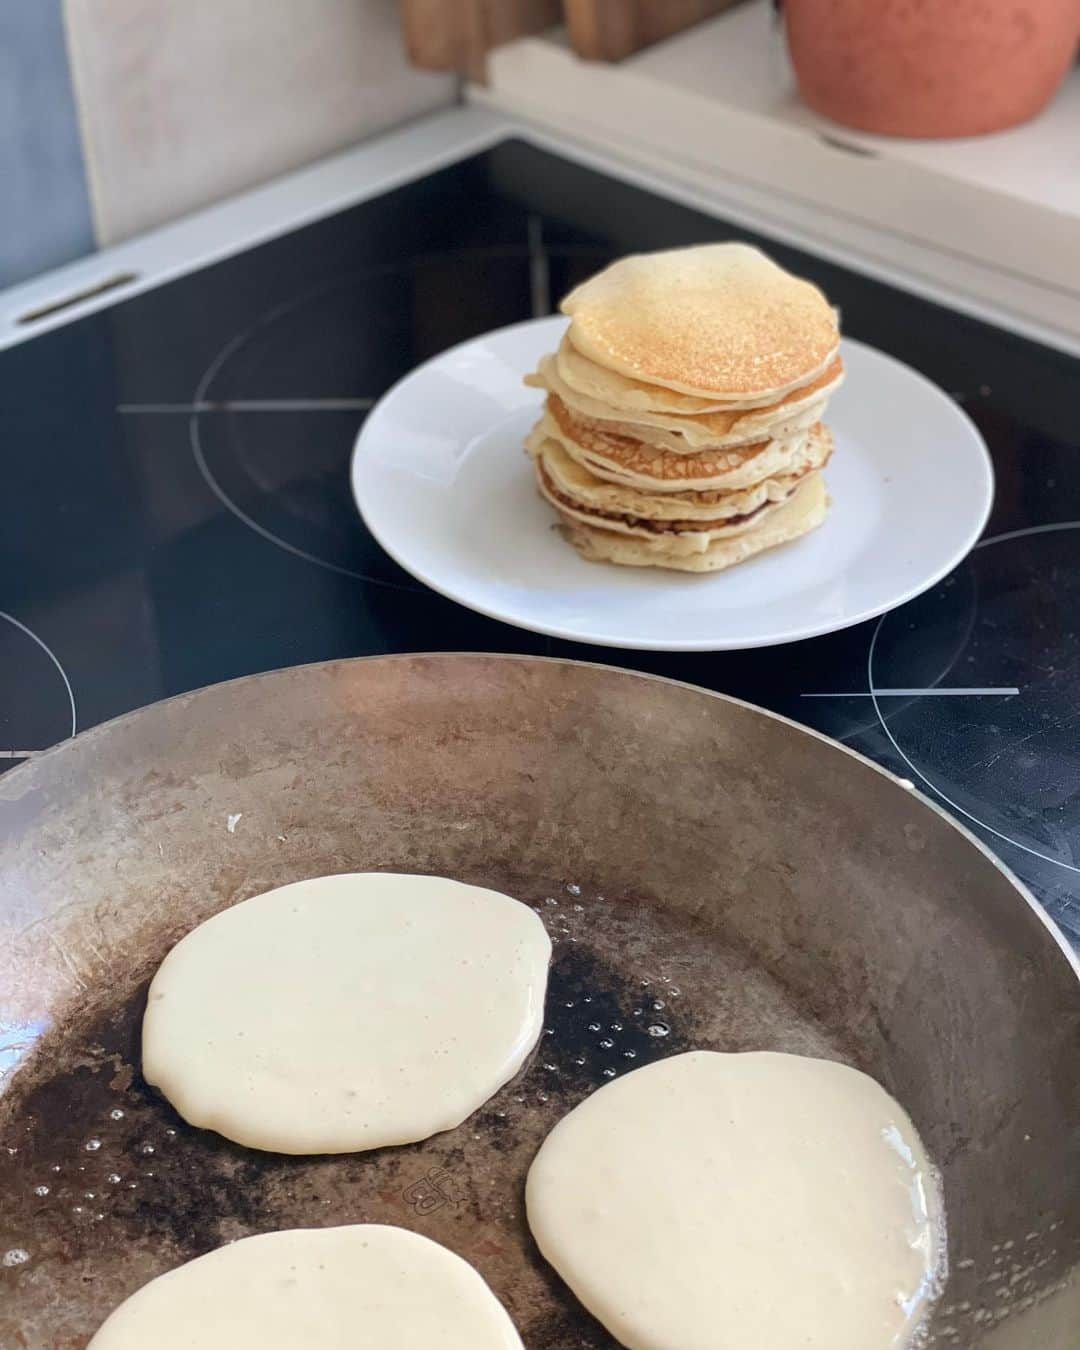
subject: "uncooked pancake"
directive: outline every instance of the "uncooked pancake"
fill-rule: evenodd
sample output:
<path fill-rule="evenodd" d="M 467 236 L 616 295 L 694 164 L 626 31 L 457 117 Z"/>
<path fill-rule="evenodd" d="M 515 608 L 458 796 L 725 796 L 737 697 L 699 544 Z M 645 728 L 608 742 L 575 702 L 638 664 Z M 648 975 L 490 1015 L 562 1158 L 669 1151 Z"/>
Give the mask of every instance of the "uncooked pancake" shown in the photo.
<path fill-rule="evenodd" d="M 522 1344 L 506 1312 L 476 1270 L 445 1247 L 404 1229 L 379 1225 L 358 1225 L 334 1228 L 285 1230 L 246 1238 L 211 1252 L 151 1281 L 120 1305 L 92 1338 L 88 1350 L 309 1350 L 519 1350 Z"/>
<path fill-rule="evenodd" d="M 588 1309 L 630 1350 L 895 1350 L 909 1341 L 935 1291 L 945 1248 L 936 1180 L 913 1126 L 901 1107 L 870 1077 L 839 1063 L 772 1053 L 720 1054 L 695 1051 L 640 1069 L 600 1089 L 554 1127 L 531 1166 L 526 1189 L 528 1220 L 541 1251 Z"/>
<path fill-rule="evenodd" d="M 416 1141 L 459 1124 L 517 1072 L 540 1034 L 551 941 L 536 913 L 498 892 L 435 877 L 363 872 L 316 878 L 278 888 L 222 911 L 192 931 L 169 953 L 151 984 L 143 1027 L 143 1073 L 189 1122 L 251 1147 L 293 1154 L 339 1153 Z"/>
<path fill-rule="evenodd" d="M 769 402 L 817 377 L 834 358 L 838 344 L 837 315 L 816 286 L 783 270 L 759 250 L 741 243 L 721 243 L 624 257 L 577 287 L 562 301 L 561 310 L 571 317 L 570 339 L 576 349 L 598 365 L 647 384 L 660 385 L 707 400 Z"/>

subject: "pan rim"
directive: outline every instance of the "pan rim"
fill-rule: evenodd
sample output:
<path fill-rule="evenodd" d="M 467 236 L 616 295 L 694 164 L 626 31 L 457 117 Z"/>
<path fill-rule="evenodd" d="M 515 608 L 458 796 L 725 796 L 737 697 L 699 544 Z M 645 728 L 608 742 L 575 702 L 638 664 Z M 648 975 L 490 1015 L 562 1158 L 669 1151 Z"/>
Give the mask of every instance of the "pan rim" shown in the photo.
<path fill-rule="evenodd" d="M 49 763 L 74 745 L 85 745 L 108 734 L 116 725 L 151 715 L 161 707 L 196 699 L 201 695 L 241 684 L 259 682 L 295 672 L 326 670 L 376 662 L 475 660 L 511 664 L 550 665 L 591 670 L 678 688 L 732 705 L 781 724 L 843 754 L 876 772 L 902 793 L 915 799 L 975 848 L 1015 890 L 1063 956 L 1076 981 L 1080 986 L 1080 954 L 1028 887 L 972 830 L 945 810 L 914 784 L 849 746 L 791 718 L 741 698 L 680 679 L 601 662 L 554 656 L 478 651 L 456 650 L 399 652 L 352 656 L 272 668 L 201 686 L 129 710 L 63 740 L 4 774 L 0 784 L 0 803 L 20 800 L 23 780 L 33 776 L 38 765 Z"/>

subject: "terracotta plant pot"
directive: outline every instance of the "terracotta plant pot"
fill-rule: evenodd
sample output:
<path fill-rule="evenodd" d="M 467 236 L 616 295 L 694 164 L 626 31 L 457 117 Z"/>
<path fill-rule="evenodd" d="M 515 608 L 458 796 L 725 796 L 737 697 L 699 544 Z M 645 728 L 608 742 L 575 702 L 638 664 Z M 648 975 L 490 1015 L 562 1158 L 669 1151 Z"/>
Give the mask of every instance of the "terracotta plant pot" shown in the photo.
<path fill-rule="evenodd" d="M 784 0 L 789 47 L 803 97 L 813 109 L 842 124 L 874 132 L 909 137 L 960 137 L 992 132 L 1033 118 L 1047 104 L 1072 63 L 1080 30 L 1080 0 Z"/>

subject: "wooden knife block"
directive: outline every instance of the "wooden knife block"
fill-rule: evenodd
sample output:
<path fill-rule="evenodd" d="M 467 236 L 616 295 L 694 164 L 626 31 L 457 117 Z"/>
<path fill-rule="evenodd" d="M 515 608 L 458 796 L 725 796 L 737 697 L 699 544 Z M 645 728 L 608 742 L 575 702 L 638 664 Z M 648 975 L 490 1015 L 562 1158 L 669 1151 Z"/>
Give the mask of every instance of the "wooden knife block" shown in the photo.
<path fill-rule="evenodd" d="M 726 9 L 739 0 L 461 0 L 400 0 L 406 45 L 412 64 L 426 69 L 455 70 L 482 82 L 486 52 L 496 45 L 564 23 L 575 52 L 586 60 L 616 61 Z"/>

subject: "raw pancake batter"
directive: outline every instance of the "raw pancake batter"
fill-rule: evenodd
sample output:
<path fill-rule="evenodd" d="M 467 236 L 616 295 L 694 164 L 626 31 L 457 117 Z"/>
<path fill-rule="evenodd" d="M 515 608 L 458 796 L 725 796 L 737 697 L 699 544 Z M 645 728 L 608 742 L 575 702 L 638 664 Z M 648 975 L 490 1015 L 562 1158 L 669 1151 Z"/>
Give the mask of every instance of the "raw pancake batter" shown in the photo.
<path fill-rule="evenodd" d="M 378 1225 L 359 1225 L 326 1229 L 288 1230 L 247 1238 L 218 1249 L 151 1281 L 117 1308 L 90 1342 L 89 1350 L 273 1350 L 491 1350 L 521 1350 L 521 1342 L 508 1316 L 480 1275 L 466 1262 L 439 1244 L 403 1229 Z"/>
<path fill-rule="evenodd" d="M 527 1218 L 541 1251 L 588 1309 L 630 1350 L 883 1350 L 907 1345 L 933 1291 L 943 1257 L 943 1234 L 933 1176 L 913 1126 L 899 1105 L 870 1077 L 839 1063 L 772 1053 L 722 1054 L 695 1051 L 643 1068 L 598 1090 L 557 1125 L 542 1146 L 527 1177 Z"/>
<path fill-rule="evenodd" d="M 316 878 L 281 887 L 220 912 L 187 935 L 167 956 L 151 985 L 143 1027 L 143 1069 L 147 1081 L 159 1088 L 187 1121 L 252 1147 L 296 1154 L 347 1152 L 415 1141 L 458 1125 L 516 1073 L 540 1035 L 551 945 L 540 919 L 528 907 L 500 893 L 436 877 L 367 873 Z"/>

